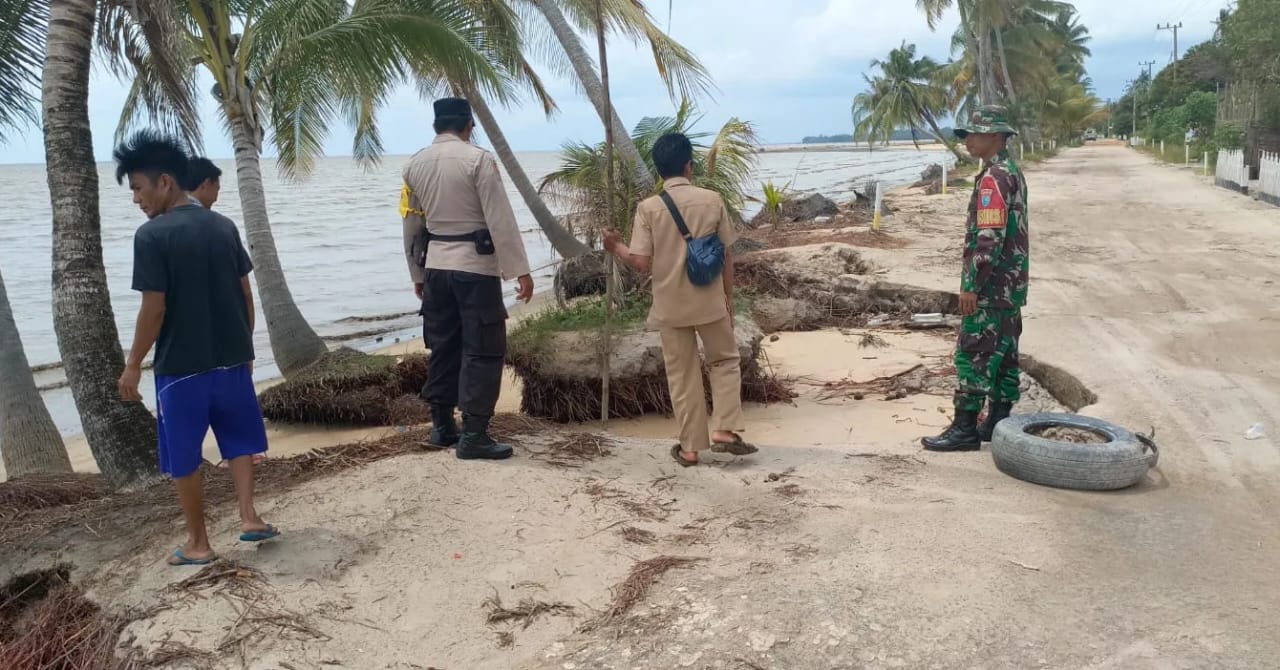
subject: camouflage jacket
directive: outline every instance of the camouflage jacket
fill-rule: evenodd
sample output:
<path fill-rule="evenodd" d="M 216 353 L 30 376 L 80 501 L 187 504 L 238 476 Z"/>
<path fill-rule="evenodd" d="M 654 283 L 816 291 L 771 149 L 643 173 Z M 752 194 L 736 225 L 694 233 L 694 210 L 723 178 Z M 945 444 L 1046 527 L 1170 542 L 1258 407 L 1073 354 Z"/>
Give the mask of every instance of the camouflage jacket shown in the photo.
<path fill-rule="evenodd" d="M 961 291 L 978 294 L 980 305 L 998 309 L 1006 309 L 1025 306 L 1027 297 L 1029 268 L 1029 238 L 1026 182 L 1022 172 L 1006 150 L 1002 151 L 978 176 L 969 206 L 964 254 Z"/>

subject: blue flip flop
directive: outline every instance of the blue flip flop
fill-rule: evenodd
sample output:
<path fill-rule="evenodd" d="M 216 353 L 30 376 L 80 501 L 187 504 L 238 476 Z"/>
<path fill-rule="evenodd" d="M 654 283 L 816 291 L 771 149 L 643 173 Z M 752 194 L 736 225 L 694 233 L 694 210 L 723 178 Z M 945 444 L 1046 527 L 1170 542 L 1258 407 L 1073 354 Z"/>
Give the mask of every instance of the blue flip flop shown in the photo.
<path fill-rule="evenodd" d="M 187 557 L 180 547 L 174 551 L 173 557 L 167 561 L 170 566 L 201 566 L 211 564 L 215 559 L 215 557 L 200 559 Z"/>
<path fill-rule="evenodd" d="M 268 524 L 266 530 L 252 531 L 242 533 L 239 537 L 240 541 L 247 542 L 259 542 L 279 536 L 280 532 L 273 525 Z"/>

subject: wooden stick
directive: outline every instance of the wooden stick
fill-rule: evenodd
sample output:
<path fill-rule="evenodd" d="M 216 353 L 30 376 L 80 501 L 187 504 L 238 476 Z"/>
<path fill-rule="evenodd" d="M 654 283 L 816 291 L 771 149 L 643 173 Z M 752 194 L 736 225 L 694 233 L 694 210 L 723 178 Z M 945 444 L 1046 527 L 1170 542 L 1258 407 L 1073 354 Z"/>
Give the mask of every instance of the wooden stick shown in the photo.
<path fill-rule="evenodd" d="M 599 56 L 606 117 L 605 125 L 606 203 L 608 218 L 606 222 L 609 229 L 614 228 L 614 139 L 612 119 L 613 115 L 609 80 L 606 41 L 606 27 L 603 16 L 602 0 L 596 0 L 596 18 Z M 601 426 L 607 429 L 610 413 L 610 381 L 612 342 L 612 327 L 616 286 L 614 274 L 614 260 L 612 254 L 606 250 L 605 255 L 606 293 L 606 314 L 603 332 L 601 374 Z"/>

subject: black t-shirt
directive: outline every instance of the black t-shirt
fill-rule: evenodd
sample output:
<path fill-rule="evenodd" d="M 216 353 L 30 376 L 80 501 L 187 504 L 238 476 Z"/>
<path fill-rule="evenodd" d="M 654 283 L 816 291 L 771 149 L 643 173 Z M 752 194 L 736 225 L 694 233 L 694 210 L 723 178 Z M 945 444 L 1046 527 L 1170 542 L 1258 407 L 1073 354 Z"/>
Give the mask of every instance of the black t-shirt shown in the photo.
<path fill-rule="evenodd" d="M 133 290 L 165 293 L 165 313 L 155 352 L 155 373 L 161 375 L 185 375 L 248 363 L 255 358 L 248 309 L 241 282 L 252 270 L 252 264 L 234 224 L 224 216 L 195 205 L 185 205 L 153 219 L 142 225 L 135 234 Z"/>

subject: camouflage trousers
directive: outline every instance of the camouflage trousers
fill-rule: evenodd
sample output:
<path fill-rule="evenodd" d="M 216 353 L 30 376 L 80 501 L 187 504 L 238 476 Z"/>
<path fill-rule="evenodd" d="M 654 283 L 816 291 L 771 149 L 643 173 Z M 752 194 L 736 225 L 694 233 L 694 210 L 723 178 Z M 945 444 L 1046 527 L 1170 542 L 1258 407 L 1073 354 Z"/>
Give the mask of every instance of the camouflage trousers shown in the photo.
<path fill-rule="evenodd" d="M 997 309 L 980 307 L 977 313 L 964 317 L 958 340 L 955 362 L 959 384 L 956 399 L 957 409 L 977 412 L 982 410 L 986 398 L 990 397 L 994 403 L 1001 401 L 1015 403 L 1020 399 L 1020 375 L 1018 353 L 1018 340 L 1022 332 L 1021 309 Z"/>

